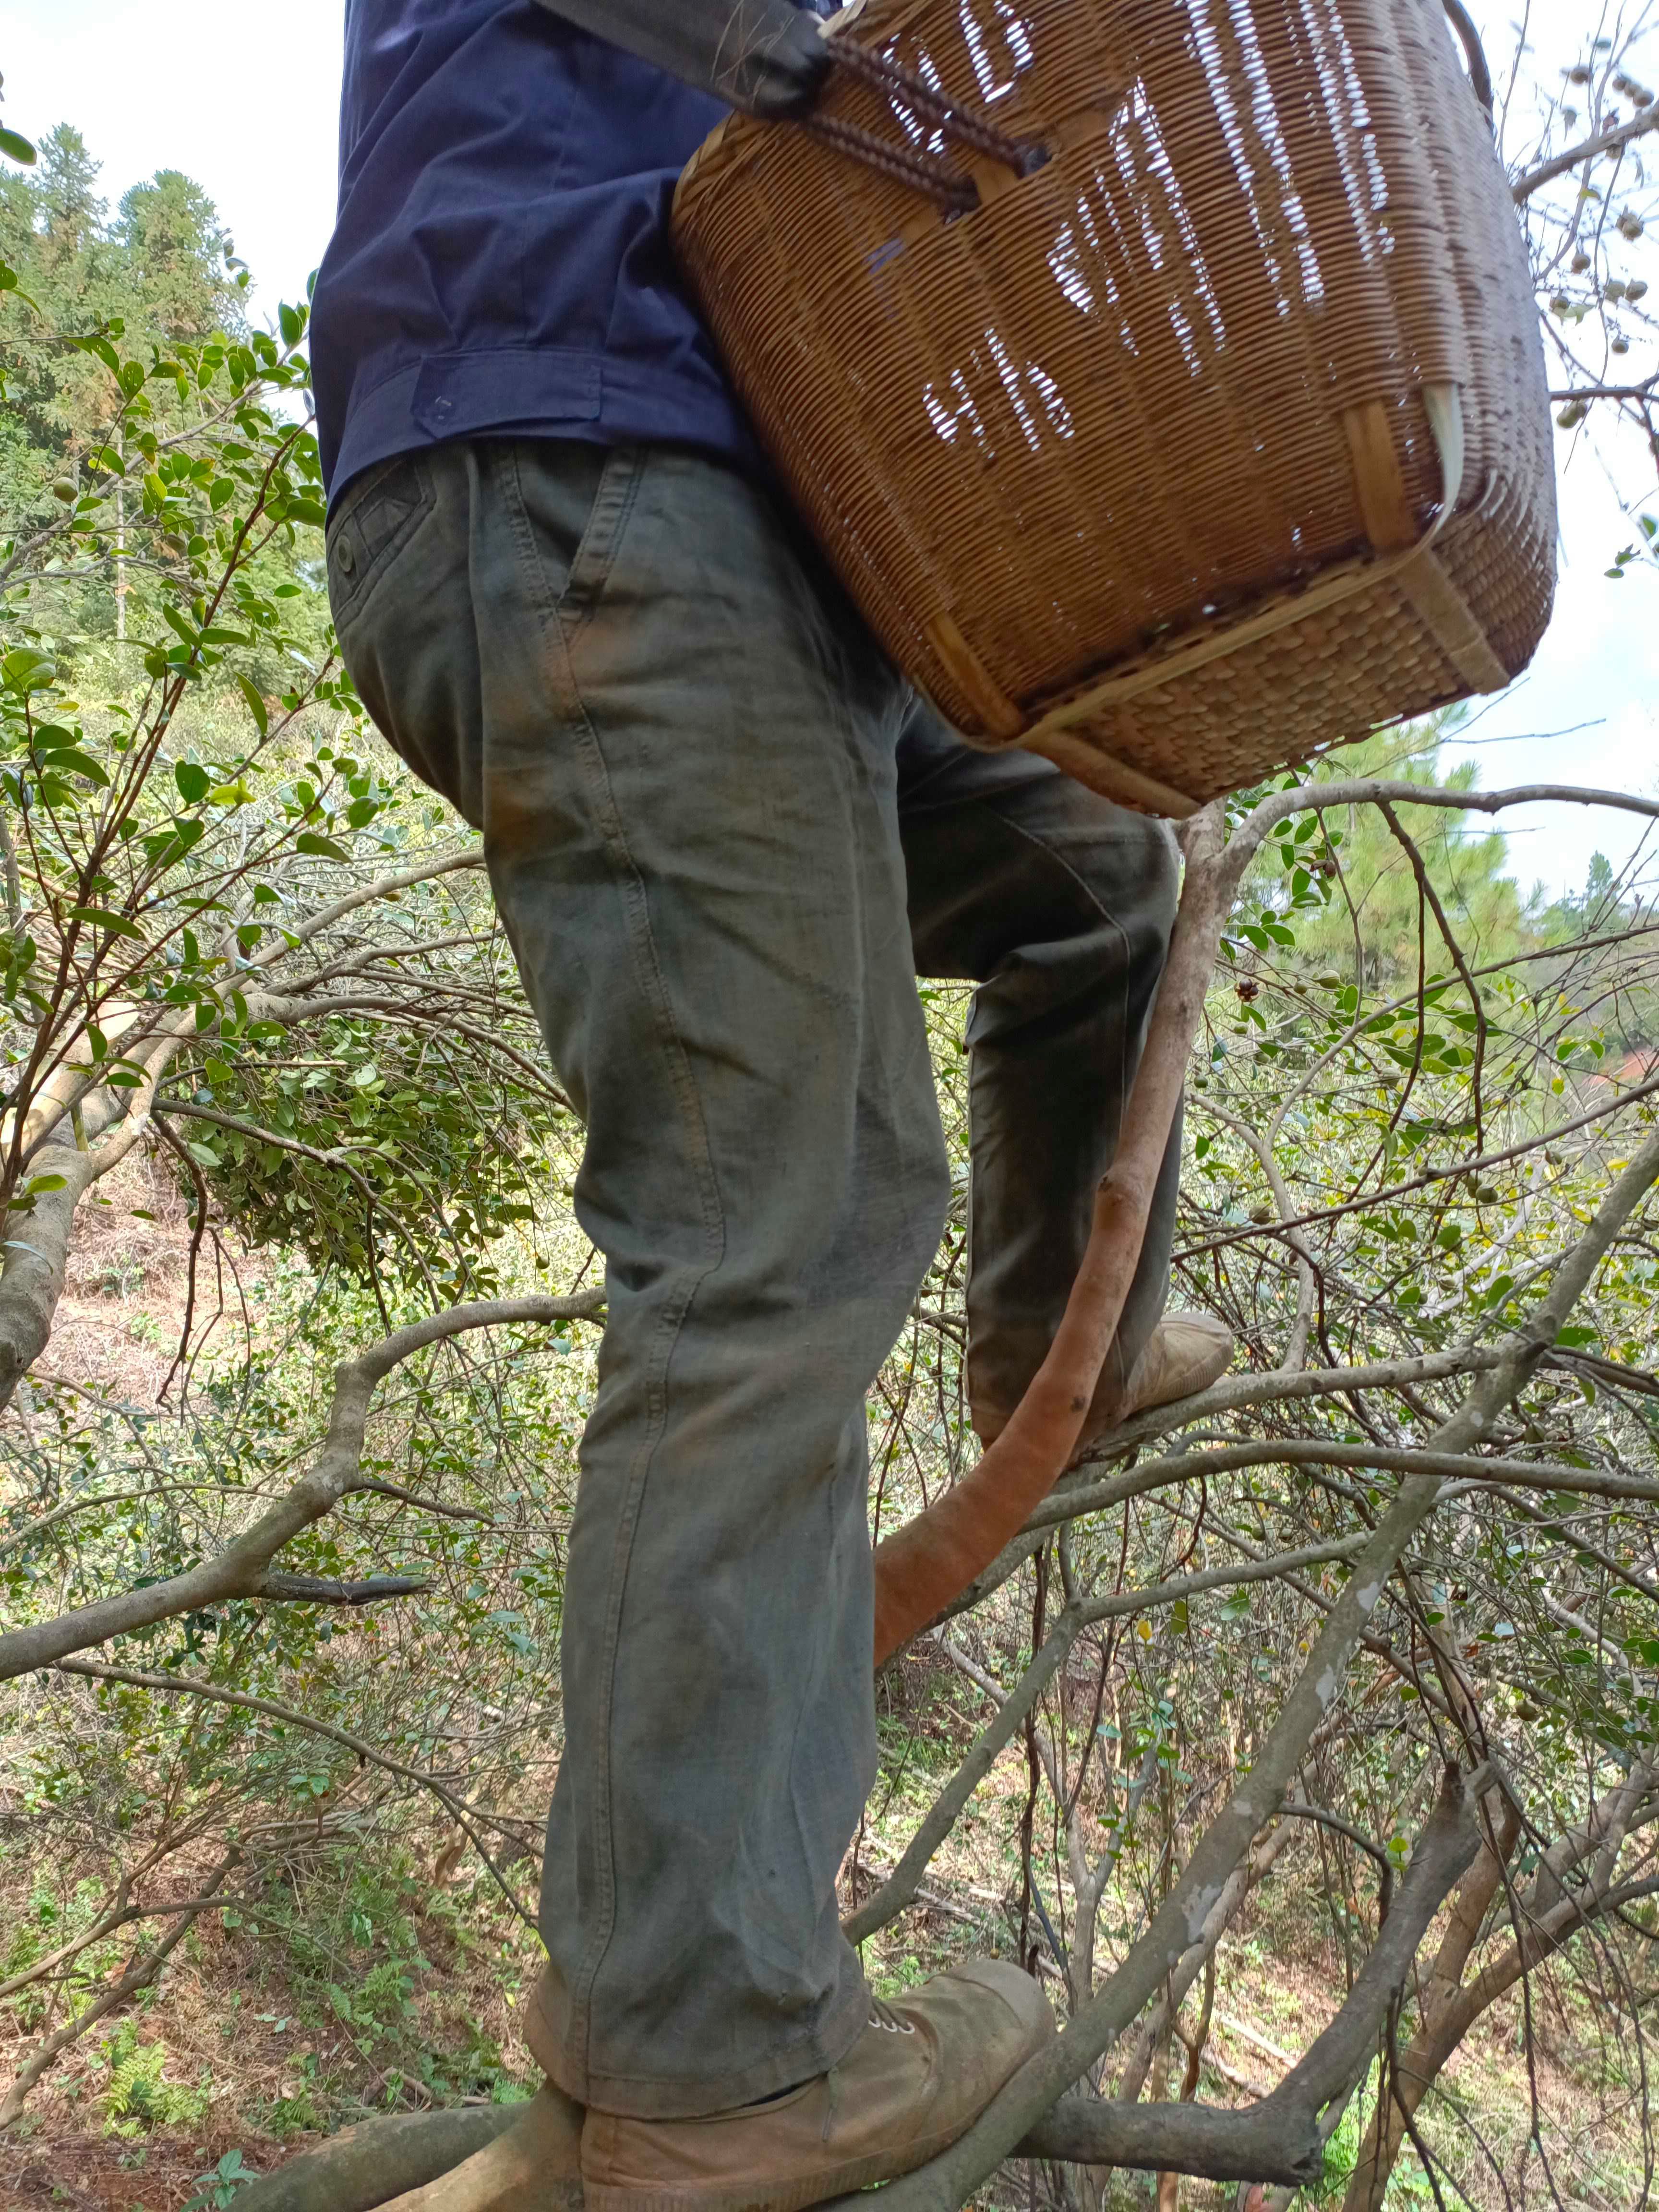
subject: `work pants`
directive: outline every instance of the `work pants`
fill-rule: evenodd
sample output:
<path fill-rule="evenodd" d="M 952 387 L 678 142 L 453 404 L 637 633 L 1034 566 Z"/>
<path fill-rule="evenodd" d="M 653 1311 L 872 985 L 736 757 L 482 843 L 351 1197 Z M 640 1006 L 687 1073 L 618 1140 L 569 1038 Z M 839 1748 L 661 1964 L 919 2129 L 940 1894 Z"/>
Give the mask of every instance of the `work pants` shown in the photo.
<path fill-rule="evenodd" d="M 328 574 L 343 656 L 368 708 L 398 752 L 482 833 L 494 895 L 556 1071 L 586 1127 L 574 1211 L 605 1261 L 608 1311 L 568 1550 L 561 1642 L 564 1747 L 548 1829 L 540 1921 L 550 1960 L 527 2027 L 535 2055 L 572 2097 L 641 2117 L 696 2116 L 763 2097 L 834 2064 L 863 2029 L 868 2004 L 859 1960 L 838 1932 L 836 1875 L 876 1771 L 865 1399 L 936 1253 L 951 1190 L 916 974 L 971 979 L 970 1379 L 978 1401 L 1006 1412 L 1047 1349 L 1086 1238 L 1093 1188 L 1109 1163 L 1171 926 L 1177 872 L 1168 830 L 1097 798 L 1031 755 L 970 750 L 900 678 L 781 501 L 754 481 L 690 452 L 505 439 L 440 445 L 365 472 L 336 504 Z M 1162 1310 L 1176 1194 L 1173 1146 L 1112 1360 L 1121 1380 Z"/>

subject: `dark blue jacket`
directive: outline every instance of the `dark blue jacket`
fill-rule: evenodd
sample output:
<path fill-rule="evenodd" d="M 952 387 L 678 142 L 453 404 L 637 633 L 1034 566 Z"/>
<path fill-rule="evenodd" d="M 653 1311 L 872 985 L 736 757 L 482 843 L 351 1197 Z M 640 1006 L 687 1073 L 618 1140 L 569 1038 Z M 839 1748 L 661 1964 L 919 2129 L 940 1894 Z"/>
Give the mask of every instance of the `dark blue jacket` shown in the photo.
<path fill-rule="evenodd" d="M 331 491 L 377 460 L 436 441 L 482 433 L 555 435 L 614 442 L 684 442 L 742 461 L 750 457 L 750 434 L 674 267 L 666 226 L 677 173 L 724 112 L 717 103 L 553 17 L 532 0 L 347 0 L 337 221 L 317 283 L 310 336 L 322 465 Z"/>

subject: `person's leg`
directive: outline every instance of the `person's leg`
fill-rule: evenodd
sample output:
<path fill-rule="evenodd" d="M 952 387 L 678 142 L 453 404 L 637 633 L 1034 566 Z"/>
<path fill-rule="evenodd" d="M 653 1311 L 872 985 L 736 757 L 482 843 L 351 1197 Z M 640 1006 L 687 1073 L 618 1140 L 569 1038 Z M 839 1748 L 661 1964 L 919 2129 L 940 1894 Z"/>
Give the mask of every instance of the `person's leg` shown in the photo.
<path fill-rule="evenodd" d="M 1006 1420 L 1051 1343 L 1087 1241 L 1094 1191 L 1111 1160 L 1172 926 L 1177 889 L 1176 851 L 1167 825 L 1112 805 L 1036 757 L 1018 750 L 989 754 L 968 748 L 923 704 L 909 718 L 900 748 L 900 815 L 916 963 L 921 973 L 978 982 L 966 1038 L 971 1052 L 968 1388 L 975 1425 L 988 1441 Z M 1182 1145 L 1177 1120 L 1157 1188 L 1140 1260 L 1085 1436 L 1098 1431 L 1121 1409 L 1128 1378 L 1158 1323 L 1167 1295 Z"/>
<path fill-rule="evenodd" d="M 692 456 L 506 443 L 441 448 L 387 474 L 331 532 L 331 573 L 347 661 L 374 715 L 402 752 L 483 830 L 493 887 L 555 1062 L 588 1127 L 575 1206 L 607 1262 L 608 1319 L 569 1550 L 562 1642 L 565 1747 L 548 1835 L 541 1920 L 550 1962 L 531 2029 L 532 2048 L 562 2090 L 606 2112 L 652 2118 L 721 2112 L 824 2072 L 860 2037 L 869 2007 L 859 1963 L 837 1928 L 835 1878 L 875 1770 L 864 1399 L 936 1244 L 948 1192 L 928 1056 L 915 987 L 896 824 L 895 754 L 907 693 L 769 501 L 739 478 Z"/>

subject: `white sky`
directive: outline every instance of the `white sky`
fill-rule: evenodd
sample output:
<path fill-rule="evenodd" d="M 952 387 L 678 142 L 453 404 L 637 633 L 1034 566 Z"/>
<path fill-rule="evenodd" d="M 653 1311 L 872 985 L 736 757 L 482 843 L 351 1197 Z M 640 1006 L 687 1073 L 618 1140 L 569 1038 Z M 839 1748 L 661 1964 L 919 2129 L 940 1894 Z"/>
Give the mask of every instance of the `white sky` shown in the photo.
<path fill-rule="evenodd" d="M 59 120 L 74 122 L 102 165 L 101 184 L 110 200 L 161 166 L 184 169 L 210 192 L 255 279 L 254 313 L 272 321 L 278 300 L 301 296 L 331 227 L 343 0 L 284 0 L 281 7 L 179 0 L 0 0 L 0 57 L 8 125 L 37 139 Z M 1486 787 L 1548 780 L 1659 792 L 1659 570 L 1650 567 L 1613 584 L 1603 576 L 1613 552 L 1636 534 L 1609 483 L 1607 463 L 1585 441 L 1557 436 L 1563 465 L 1561 577 L 1555 620 L 1530 672 L 1499 699 L 1485 704 L 1468 732 Z M 1635 842 L 1629 817 L 1555 807 L 1505 817 L 1516 875 L 1556 890 L 1577 888 L 1598 846 L 1617 864 Z M 1529 30 L 1542 75 L 1577 58 L 1595 11 L 1564 0 L 1533 0 Z M 1636 443 L 1611 452 L 1626 498 L 1658 508 L 1652 466 Z M 1515 41 L 1504 0 L 1474 0 L 1496 73 L 1501 74 Z M 1625 266 L 1650 274 L 1659 300 L 1659 257 L 1644 239 Z M 1659 40 L 1646 64 L 1659 77 Z"/>

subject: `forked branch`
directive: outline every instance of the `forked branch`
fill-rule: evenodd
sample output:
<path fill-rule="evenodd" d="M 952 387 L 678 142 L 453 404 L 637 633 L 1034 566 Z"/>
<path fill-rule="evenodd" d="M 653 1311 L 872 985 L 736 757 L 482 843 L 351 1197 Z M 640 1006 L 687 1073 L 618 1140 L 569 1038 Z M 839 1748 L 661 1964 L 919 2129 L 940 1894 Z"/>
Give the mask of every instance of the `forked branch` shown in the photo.
<path fill-rule="evenodd" d="M 1241 2111 L 1189 2104 L 1098 2101 L 1078 2096 L 1064 2096 L 1018 2146 L 1021 2155 L 1180 2173 L 1213 2179 L 1302 2185 L 1320 2179 L 1323 2159 L 1321 2112 L 1350 2090 L 1371 2061 L 1381 2029 L 1401 1992 L 1421 1941 L 1439 1907 L 1478 1852 L 1480 1839 L 1473 1810 L 1475 1794 L 1455 1769 L 1448 1767 L 1436 1807 L 1417 1843 L 1405 1882 L 1345 2003 L 1296 2067 L 1268 2097 Z"/>
<path fill-rule="evenodd" d="M 482 1328 L 593 1317 L 605 1304 L 605 1291 L 596 1289 L 566 1297 L 533 1296 L 460 1305 L 423 1318 L 374 1345 L 338 1367 L 328 1432 L 310 1468 L 283 1497 L 220 1552 L 176 1575 L 0 1636 L 0 1681 L 44 1667 L 116 1636 L 228 1599 L 263 1597 L 341 1603 L 410 1593 L 409 1578 L 384 1578 L 379 1589 L 271 1572 L 276 1552 L 358 1486 L 368 1416 L 374 1389 L 399 1363 L 434 1343 Z"/>

